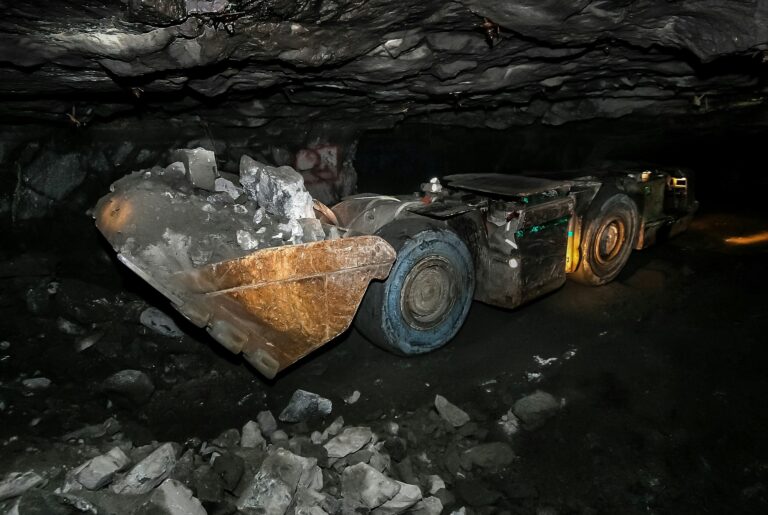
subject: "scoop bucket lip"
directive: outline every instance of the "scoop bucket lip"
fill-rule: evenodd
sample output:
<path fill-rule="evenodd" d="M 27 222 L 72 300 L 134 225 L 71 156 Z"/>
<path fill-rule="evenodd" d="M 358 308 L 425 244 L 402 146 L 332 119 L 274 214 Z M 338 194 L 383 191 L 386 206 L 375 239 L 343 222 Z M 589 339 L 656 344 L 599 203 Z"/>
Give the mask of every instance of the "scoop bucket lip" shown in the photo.
<path fill-rule="evenodd" d="M 279 372 L 328 342 L 348 329 L 371 280 L 385 280 L 396 257 L 396 251 L 381 237 L 366 235 L 260 249 L 240 258 L 221 261 L 196 268 L 182 267 L 164 271 L 139 258 L 121 250 L 132 229 L 156 220 L 142 220 L 140 209 L 132 204 L 131 194 L 111 194 L 101 200 L 95 211 L 96 225 L 117 252 L 120 261 L 171 301 L 172 305 L 195 325 L 205 328 L 221 344 L 234 353 L 240 353 L 263 375 L 272 378 Z"/>

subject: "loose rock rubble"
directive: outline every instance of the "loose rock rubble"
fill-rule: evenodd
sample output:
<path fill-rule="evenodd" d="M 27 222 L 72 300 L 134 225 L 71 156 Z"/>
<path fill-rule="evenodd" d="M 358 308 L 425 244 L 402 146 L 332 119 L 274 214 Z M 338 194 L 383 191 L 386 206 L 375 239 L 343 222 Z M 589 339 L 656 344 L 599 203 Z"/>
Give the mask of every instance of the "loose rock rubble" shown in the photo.
<path fill-rule="evenodd" d="M 127 258 L 159 274 L 168 273 L 241 257 L 263 248 L 333 239 L 342 235 L 340 229 L 323 223 L 315 217 L 312 198 L 305 188 L 302 176 L 289 166 L 270 167 L 243 154 L 240 165 L 240 176 L 218 172 L 213 152 L 198 148 L 177 150 L 171 157 L 175 161 L 165 168 L 158 167 L 135 172 L 115 182 L 111 188 L 115 199 L 129 199 L 128 204 L 112 209 L 141 213 L 142 220 L 156 220 L 162 223 L 126 222 L 132 224 L 130 236 L 118 237 L 119 252 Z M 155 311 L 143 315 L 142 324 L 169 336 L 177 336 L 174 327 L 158 321 Z M 103 198 L 96 208 L 96 212 L 105 207 Z"/>
<path fill-rule="evenodd" d="M 368 426 L 346 424 L 341 416 L 328 423 L 322 419 L 332 411 L 331 401 L 299 389 L 277 421 L 268 409 L 260 412 L 239 429 L 229 429 L 208 441 L 192 438 L 182 445 L 174 442 L 156 443 L 135 447 L 125 437 L 120 424 L 115 418 L 71 432 L 60 439 L 66 445 L 92 449 L 89 459 L 57 474 L 34 470 L 9 475 L 0 485 L 0 511 L 3 499 L 11 499 L 13 513 L 66 513 L 73 507 L 81 512 L 180 515 L 185 514 L 228 513 L 284 515 L 344 515 L 353 513 L 435 515 L 442 513 L 495 513 L 498 506 L 509 507 L 500 491 L 519 499 L 536 497 L 525 490 L 525 483 L 505 486 L 518 458 L 510 442 L 497 440 L 493 419 L 487 421 L 487 429 L 438 394 L 434 405 L 400 416 L 397 422 L 385 416 Z M 506 415 L 530 424 L 552 414 L 557 401 L 551 395 L 538 391 L 507 408 Z"/>

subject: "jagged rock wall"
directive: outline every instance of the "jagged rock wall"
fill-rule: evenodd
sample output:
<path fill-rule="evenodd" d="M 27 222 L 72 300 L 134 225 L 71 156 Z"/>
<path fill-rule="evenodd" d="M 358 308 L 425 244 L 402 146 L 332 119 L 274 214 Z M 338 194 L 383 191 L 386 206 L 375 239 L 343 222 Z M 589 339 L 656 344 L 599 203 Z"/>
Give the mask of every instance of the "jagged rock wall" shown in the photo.
<path fill-rule="evenodd" d="M 91 2 L 33 0 L 25 3 L 0 2 L 5 16 L 0 21 L 0 69 L 3 74 L 1 112 L 4 120 L 47 120 L 75 126 L 129 116 L 169 119 L 181 124 L 203 119 L 222 126 L 303 125 L 308 121 L 381 128 L 403 120 L 500 128 L 540 121 L 551 124 L 600 117 L 617 117 L 632 113 L 663 114 L 697 113 L 763 104 L 768 1 L 673 1 L 525 0 L 521 2 L 481 0 L 398 2 L 383 0 L 323 0 L 298 2 L 282 0 L 155 0 L 123 4 L 115 0 Z"/>
<path fill-rule="evenodd" d="M 264 131 L 238 129 L 218 131 L 200 125 L 169 131 L 154 122 L 129 121 L 92 127 L 53 129 L 38 126 L 0 132 L 0 219 L 20 221 L 75 212 L 84 213 L 108 188 L 111 182 L 132 171 L 171 163 L 173 149 L 201 147 L 215 150 L 220 169 L 237 174 L 239 160 L 243 154 L 254 155 L 267 164 L 294 166 L 303 175 L 308 190 L 317 199 L 330 205 L 356 189 L 357 176 L 353 164 L 358 133 L 319 125 L 300 132 L 270 134 Z"/>

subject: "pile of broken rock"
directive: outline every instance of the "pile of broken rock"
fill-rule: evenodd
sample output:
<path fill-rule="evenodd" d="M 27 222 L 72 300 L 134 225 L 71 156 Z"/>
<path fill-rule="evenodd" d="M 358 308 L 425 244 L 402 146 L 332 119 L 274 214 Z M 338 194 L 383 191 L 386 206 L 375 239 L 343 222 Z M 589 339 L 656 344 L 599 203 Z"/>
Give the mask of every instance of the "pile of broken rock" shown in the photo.
<path fill-rule="evenodd" d="M 115 182 L 111 188 L 114 197 L 124 194 L 131 197 L 132 209 L 141 211 L 144 220 L 153 221 L 125 228 L 125 239 L 121 242 L 119 252 L 153 267 L 175 269 L 202 266 L 219 261 L 241 257 L 262 248 L 332 239 L 343 235 L 337 227 L 323 223 L 315 216 L 313 199 L 305 188 L 302 176 L 289 166 L 271 167 L 244 155 L 240 158 L 240 176 L 218 172 L 214 152 L 202 148 L 178 150 L 172 154 L 170 166 L 135 172 Z M 98 213 L 108 196 L 96 208 Z"/>
<path fill-rule="evenodd" d="M 504 470 L 514 462 L 516 456 L 508 441 L 486 441 L 487 431 L 471 421 L 468 414 L 439 395 L 425 418 L 396 421 L 380 419 L 374 428 L 363 426 L 346 426 L 341 416 L 321 431 L 309 431 L 307 421 L 331 414 L 332 402 L 311 392 L 297 390 L 278 418 L 282 423 L 292 423 L 292 437 L 280 427 L 270 411 L 263 411 L 239 430 L 230 428 L 208 443 L 192 437 L 184 444 L 169 442 L 135 447 L 125 437 L 115 418 L 63 436 L 63 444 L 89 458 L 78 466 L 53 473 L 41 470 L 10 473 L 0 484 L 0 506 L 13 515 L 101 513 L 143 515 L 267 514 L 272 515 L 316 515 L 366 513 L 389 515 L 404 513 L 419 515 L 494 513 L 493 499 L 470 500 L 478 497 L 499 496 L 472 477 Z M 509 416 L 518 418 L 522 427 L 539 425 L 559 410 L 559 402 L 549 394 L 538 392 L 518 400 Z M 428 446 L 411 460 L 408 448 L 418 426 L 429 428 L 435 447 Z M 476 511 L 457 506 L 457 499 L 447 488 L 446 483 L 455 487 L 460 498 L 482 508 Z"/>

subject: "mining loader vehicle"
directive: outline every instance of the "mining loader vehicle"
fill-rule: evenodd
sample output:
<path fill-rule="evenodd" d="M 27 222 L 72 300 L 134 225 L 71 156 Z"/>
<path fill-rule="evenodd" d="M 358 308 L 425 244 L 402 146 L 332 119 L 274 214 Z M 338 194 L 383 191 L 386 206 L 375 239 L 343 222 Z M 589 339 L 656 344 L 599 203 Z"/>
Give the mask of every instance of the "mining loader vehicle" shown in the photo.
<path fill-rule="evenodd" d="M 585 285 L 602 286 L 618 276 L 632 253 L 685 230 L 697 208 L 688 171 L 644 169 L 564 180 L 504 174 L 454 174 L 425 183 L 420 194 L 397 196 L 361 194 L 347 198 L 330 208 L 318 207 L 318 217 L 340 229 L 341 238 L 259 249 L 243 257 L 196 267 L 182 266 L 161 271 L 120 252 L 132 232 L 158 220 L 141 207 L 142 197 L 135 191 L 114 192 L 103 198 L 95 212 L 97 225 L 117 251 L 121 261 L 169 299 L 173 307 L 232 352 L 241 354 L 260 372 L 269 378 L 339 335 L 353 323 L 366 338 L 385 349 L 404 355 L 422 354 L 442 347 L 456 335 L 467 317 L 473 300 L 512 309 L 561 287 L 568 277 Z"/>

